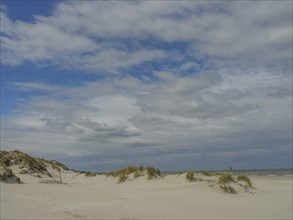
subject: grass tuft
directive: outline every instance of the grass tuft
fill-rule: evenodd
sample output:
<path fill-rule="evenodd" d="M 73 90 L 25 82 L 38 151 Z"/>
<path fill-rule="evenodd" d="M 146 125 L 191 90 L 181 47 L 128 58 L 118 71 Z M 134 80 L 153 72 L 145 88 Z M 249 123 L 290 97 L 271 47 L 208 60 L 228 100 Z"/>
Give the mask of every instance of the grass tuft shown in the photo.
<path fill-rule="evenodd" d="M 19 177 L 16 176 L 10 168 L 4 165 L 1 165 L 0 168 L 0 181 L 5 181 L 9 179 L 13 179 L 14 178 L 18 183 L 22 183 Z"/>
<path fill-rule="evenodd" d="M 158 169 L 154 167 L 150 166 L 148 166 L 147 169 L 147 177 L 148 179 L 152 179 L 154 177 L 161 176 L 161 171 Z"/>
<path fill-rule="evenodd" d="M 186 174 L 186 180 L 190 182 L 194 181 L 194 172 L 192 171 L 188 171 Z"/>
<path fill-rule="evenodd" d="M 226 193 L 233 194 L 237 194 L 237 192 L 232 186 L 224 184 L 225 185 L 220 185 L 220 188 Z"/>
<path fill-rule="evenodd" d="M 127 180 L 128 176 L 122 173 L 122 174 L 119 175 L 118 182 L 119 183 L 125 182 Z"/>
<path fill-rule="evenodd" d="M 243 181 L 247 183 L 247 185 L 251 188 L 253 188 L 252 183 L 249 177 L 245 175 L 240 175 L 237 177 L 237 181 Z"/>
<path fill-rule="evenodd" d="M 233 174 L 227 173 L 221 173 L 223 174 L 219 175 L 219 183 L 228 183 L 232 181 L 234 181 L 232 175 Z"/>
<path fill-rule="evenodd" d="M 87 171 L 86 173 L 85 171 L 85 176 L 88 177 L 92 177 L 96 176 L 96 173 L 94 172 Z"/>
<path fill-rule="evenodd" d="M 212 172 L 206 171 L 200 171 L 200 172 L 202 175 L 210 177 L 214 175 Z"/>

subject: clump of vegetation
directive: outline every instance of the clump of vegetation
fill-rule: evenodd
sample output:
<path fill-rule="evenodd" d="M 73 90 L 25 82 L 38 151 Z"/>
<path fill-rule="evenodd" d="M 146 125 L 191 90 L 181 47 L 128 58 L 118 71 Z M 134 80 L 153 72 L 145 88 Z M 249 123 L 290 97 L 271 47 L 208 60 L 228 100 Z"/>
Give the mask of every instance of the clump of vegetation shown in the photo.
<path fill-rule="evenodd" d="M 27 174 L 39 173 L 47 175 L 51 177 L 53 176 L 50 173 L 47 169 L 48 165 L 52 167 L 52 169 L 56 170 L 59 172 L 60 169 L 69 170 L 65 165 L 54 160 L 48 160 L 40 158 L 36 158 L 17 150 L 16 150 L 8 152 L 6 151 L 0 151 L 0 165 L 8 166 L 17 165 L 21 169 L 23 174 L 29 173 Z"/>
<path fill-rule="evenodd" d="M 12 170 L 6 166 L 1 166 L 0 169 L 1 169 L 0 176 L 1 179 L 5 178 L 9 178 L 14 176 L 14 174 Z"/>
<path fill-rule="evenodd" d="M 144 175 L 143 172 L 144 171 L 137 170 L 136 172 L 135 170 L 134 177 L 135 178 L 137 178 Z"/>
<path fill-rule="evenodd" d="M 148 179 L 152 179 L 154 177 L 161 176 L 161 171 L 158 169 L 154 167 L 150 166 L 148 166 L 147 169 L 147 177 Z"/>
<path fill-rule="evenodd" d="M 194 181 L 194 172 L 192 171 L 188 171 L 186 174 L 186 180 L 190 182 Z"/>
<path fill-rule="evenodd" d="M 227 172 L 214 172 L 213 175 L 216 176 L 221 176 L 219 175 L 227 174 Z"/>
<path fill-rule="evenodd" d="M 0 167 L 0 181 L 6 181 L 10 179 L 14 179 L 16 182 L 21 183 L 21 181 L 19 177 L 17 177 L 9 167 L 2 165 Z"/>
<path fill-rule="evenodd" d="M 125 182 L 128 178 L 128 176 L 122 173 L 121 173 L 118 178 L 118 183 L 120 183 Z"/>
<path fill-rule="evenodd" d="M 5 166 L 18 165 L 20 169 L 25 168 L 32 171 L 32 172 L 36 172 L 43 173 L 47 172 L 45 164 L 37 159 L 19 151 L 16 150 L 14 151 L 3 153 L 4 152 L 1 153 L 0 164 Z"/>
<path fill-rule="evenodd" d="M 228 183 L 232 181 L 234 181 L 232 175 L 233 174 L 228 173 L 224 173 L 220 175 L 219 178 L 219 183 Z"/>
<path fill-rule="evenodd" d="M 92 177 L 96 176 L 96 173 L 94 172 L 87 171 L 86 173 L 85 171 L 85 176 L 88 177 Z"/>
<path fill-rule="evenodd" d="M 252 185 L 252 183 L 249 177 L 245 175 L 240 175 L 237 177 L 237 181 L 242 181 L 246 182 L 249 187 L 252 188 L 253 188 Z"/>
<path fill-rule="evenodd" d="M 144 176 L 144 172 L 146 169 L 146 171 L 148 178 L 148 179 L 152 179 L 154 177 L 161 176 L 161 172 L 160 170 L 150 166 L 145 169 L 141 164 L 140 166 L 129 166 L 125 168 L 118 170 L 114 172 L 109 172 L 105 173 L 107 177 L 108 176 L 112 176 L 121 178 L 121 180 L 126 176 L 130 175 L 130 174 L 134 173 L 134 178 L 137 178 L 141 176 Z M 118 182 L 120 182 L 119 180 Z"/>
<path fill-rule="evenodd" d="M 199 177 L 194 177 L 194 181 L 203 181 L 203 179 Z"/>
<path fill-rule="evenodd" d="M 212 177 L 210 176 L 214 176 L 215 175 L 211 172 L 207 171 L 200 171 L 201 174 L 205 176 Z"/>
<path fill-rule="evenodd" d="M 134 172 L 139 170 L 139 167 L 129 166 L 128 167 L 121 169 L 115 172 L 113 172 L 113 176 L 115 177 L 120 176 L 124 176 L 122 175 L 126 176 Z"/>
<path fill-rule="evenodd" d="M 69 168 L 63 164 L 57 161 L 53 160 L 48 160 L 41 158 L 42 159 L 38 159 L 48 164 L 50 164 L 53 169 L 58 170 L 58 168 L 62 168 L 64 170 L 69 170 Z"/>
<path fill-rule="evenodd" d="M 114 176 L 114 172 L 106 172 L 105 174 L 107 177 L 112 176 Z"/>
<path fill-rule="evenodd" d="M 221 184 L 220 187 L 225 193 L 233 194 L 237 194 L 237 192 L 232 186 L 224 184 Z"/>

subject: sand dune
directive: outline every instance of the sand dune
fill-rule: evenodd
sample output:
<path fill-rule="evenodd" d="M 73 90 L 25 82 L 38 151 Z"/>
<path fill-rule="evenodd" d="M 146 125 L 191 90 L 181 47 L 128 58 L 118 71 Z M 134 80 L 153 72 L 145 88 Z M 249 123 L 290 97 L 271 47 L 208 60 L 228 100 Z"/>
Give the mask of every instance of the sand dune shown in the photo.
<path fill-rule="evenodd" d="M 40 183 L 40 178 L 25 174 L 17 174 L 25 184 L 12 184 L 1 182 L 1 219 L 292 219 L 292 177 L 275 177 L 251 176 L 255 188 L 249 192 L 240 192 L 236 194 L 226 194 L 216 188 L 209 187 L 205 182 L 187 182 L 184 175 L 169 175 L 162 178 L 151 180 L 141 177 L 118 184 L 116 178 L 102 175 L 90 177 L 70 171 L 62 171 L 63 184 L 48 184 Z M 53 177 L 58 179 L 57 173 L 52 171 Z M 13 168 L 16 174 L 18 168 Z"/>

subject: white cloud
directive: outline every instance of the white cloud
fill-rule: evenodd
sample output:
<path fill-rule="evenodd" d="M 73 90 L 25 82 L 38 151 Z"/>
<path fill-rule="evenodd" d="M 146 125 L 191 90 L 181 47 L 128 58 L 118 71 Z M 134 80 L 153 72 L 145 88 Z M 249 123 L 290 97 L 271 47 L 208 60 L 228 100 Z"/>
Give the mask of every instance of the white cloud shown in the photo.
<path fill-rule="evenodd" d="M 111 75 L 98 80 L 71 87 L 38 82 L 11 82 L 6 85 L 18 91 L 35 92 L 33 96 L 19 103 L 16 113 L 3 116 L 1 124 L 2 133 L 1 146 L 6 149 L 18 148 L 41 154 L 68 156 L 97 163 L 101 165 L 129 163 L 153 163 L 169 167 L 182 163 L 182 169 L 190 169 L 195 160 L 205 168 L 214 168 L 220 165 L 225 169 L 231 162 L 243 166 L 254 163 L 260 166 L 268 166 L 274 156 L 275 165 L 283 164 L 288 165 L 292 149 L 292 1 L 259 1 L 255 2 L 243 1 L 138 1 L 66 1 L 58 3 L 50 16 L 36 16 L 34 22 L 12 21 L 9 17 L 9 8 L 1 7 L 1 62 L 5 65 L 15 66 L 27 62 L 31 62 L 36 65 L 52 65 L 59 68 Z M 129 76 L 129 69 L 143 64 L 141 71 L 147 71 L 150 76 L 140 77 L 139 69 L 133 70 L 137 78 Z M 38 91 L 47 92 L 42 95 L 37 95 Z M 154 62 L 159 65 L 147 65 Z"/>
<path fill-rule="evenodd" d="M 68 88 L 64 87 L 58 91 L 50 91 L 49 96 L 34 97 L 21 106 L 18 115 L 5 116 L 2 128 L 4 132 L 1 142 L 3 148 L 8 149 L 19 147 L 37 153 L 73 156 L 81 159 L 92 156 L 93 161 L 99 158 L 99 164 L 107 164 L 113 161 L 113 167 L 131 163 L 154 163 L 163 166 L 172 166 L 171 159 L 180 161 L 186 169 L 193 164 L 186 162 L 186 158 L 198 158 L 202 166 L 210 166 L 200 158 L 206 157 L 209 162 L 214 160 L 211 155 L 218 155 L 214 165 L 218 163 L 222 166 L 228 166 L 227 161 L 242 165 L 234 159 L 245 157 L 258 162 L 259 166 L 266 163 L 267 158 L 274 157 L 276 153 L 282 157 L 291 153 L 292 120 L 292 86 L 284 77 L 283 73 L 276 70 L 257 69 L 248 71 L 241 70 L 196 74 L 182 78 L 172 74 L 167 77 L 161 77 L 159 82 L 146 83 L 128 76 L 101 80 L 76 87 Z M 265 158 L 262 159 L 253 154 L 257 151 L 262 152 Z M 31 83 L 30 88 L 39 88 Z"/>
<path fill-rule="evenodd" d="M 58 86 L 46 84 L 45 83 L 33 82 L 35 83 L 29 82 L 12 82 L 14 83 L 9 83 L 10 86 L 16 87 L 16 89 L 26 91 L 40 90 L 41 91 L 56 91 L 60 88 Z"/>
<path fill-rule="evenodd" d="M 169 42 L 172 48 L 173 43 L 182 42 L 187 44 L 187 52 L 195 59 L 206 55 L 219 66 L 225 65 L 255 65 L 262 64 L 267 65 L 288 64 L 292 57 L 292 2 L 288 1 L 276 2 L 272 1 L 244 2 L 194 2 L 190 1 L 170 2 L 160 2 L 144 1 L 140 2 L 114 1 L 70 1 L 57 4 L 51 16 L 36 16 L 34 22 L 30 23 L 19 21 L 12 22 L 8 17 L 6 10 L 1 10 L 1 38 L 2 60 L 4 64 L 15 65 L 28 61 L 37 63 L 42 62 L 48 62 L 61 68 L 118 73 L 117 70 L 149 61 L 155 61 L 163 59 L 176 60 L 165 48 L 160 48 L 150 42 Z"/>

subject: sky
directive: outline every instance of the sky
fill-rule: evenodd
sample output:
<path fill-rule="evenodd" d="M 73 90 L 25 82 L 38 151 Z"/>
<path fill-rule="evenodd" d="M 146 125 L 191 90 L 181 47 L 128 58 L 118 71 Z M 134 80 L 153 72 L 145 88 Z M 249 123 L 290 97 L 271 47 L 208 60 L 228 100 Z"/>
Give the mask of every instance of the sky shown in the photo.
<path fill-rule="evenodd" d="M 1 150 L 21 150 L 34 156 L 57 160 L 74 169 L 97 171 L 115 170 L 130 165 L 152 165 L 164 170 L 213 170 L 233 168 L 237 169 L 292 168 L 292 1 L 84 1 L 23 1 L 1 0 Z"/>

